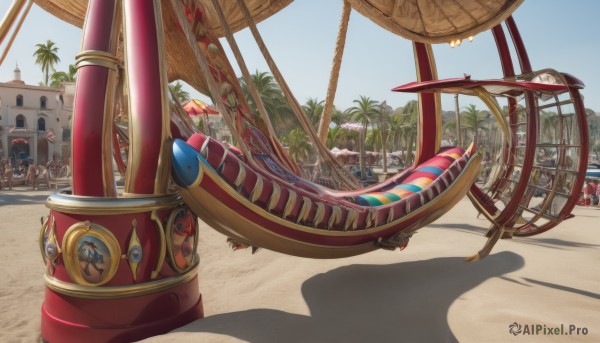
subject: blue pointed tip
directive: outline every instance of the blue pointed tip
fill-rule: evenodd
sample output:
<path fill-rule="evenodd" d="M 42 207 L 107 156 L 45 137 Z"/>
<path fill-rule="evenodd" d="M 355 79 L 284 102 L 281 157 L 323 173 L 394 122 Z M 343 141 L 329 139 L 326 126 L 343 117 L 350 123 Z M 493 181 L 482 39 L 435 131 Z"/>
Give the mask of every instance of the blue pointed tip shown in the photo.
<path fill-rule="evenodd" d="M 199 153 L 192 147 L 185 142 L 179 139 L 175 139 L 172 146 L 173 158 L 172 176 L 174 181 L 180 186 L 185 187 L 192 185 L 197 178 L 200 171 L 198 160 Z"/>

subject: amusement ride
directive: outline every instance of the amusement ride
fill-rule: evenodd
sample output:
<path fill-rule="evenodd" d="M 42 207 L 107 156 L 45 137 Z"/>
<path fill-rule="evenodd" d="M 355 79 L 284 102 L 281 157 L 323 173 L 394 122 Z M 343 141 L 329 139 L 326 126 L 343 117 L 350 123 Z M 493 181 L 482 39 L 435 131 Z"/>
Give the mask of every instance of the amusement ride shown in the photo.
<path fill-rule="evenodd" d="M 204 316 L 198 282 L 198 218 L 225 236 L 234 247 L 263 248 L 291 255 L 313 258 L 341 258 L 380 249 L 404 249 L 415 231 L 439 218 L 466 195 L 490 224 L 485 245 L 467 261 L 485 258 L 499 239 L 540 234 L 570 217 L 583 184 L 588 153 L 588 137 L 585 110 L 580 92 L 585 84 L 574 76 L 551 69 L 534 70 L 512 14 L 524 0 L 440 0 L 434 1 L 344 0 L 328 90 L 319 130 L 314 129 L 272 57 L 256 25 L 290 4 L 292 0 L 14 0 L 0 25 L 0 43 L 6 39 L 8 49 L 33 3 L 60 19 L 83 29 L 81 52 L 76 56 L 77 78 L 72 128 L 72 186 L 50 195 L 46 203 L 51 212 L 43 222 L 39 236 L 40 253 L 47 268 L 43 280 L 46 286 L 42 314 L 42 338 L 46 341 L 130 341 L 164 333 Z M 414 164 L 382 182 L 364 187 L 337 162 L 325 146 L 351 10 L 412 43 L 417 79 L 392 89 L 396 92 L 415 93 L 418 97 L 418 131 Z M 337 190 L 307 180 L 279 142 L 233 33 L 248 28 L 292 109 L 319 156 L 319 160 L 336 179 Z M 442 123 L 440 94 L 470 95 L 483 101 L 501 133 L 495 137 L 495 148 L 484 157 L 474 142 L 466 148 L 441 146 Z M 475 80 L 468 76 L 439 80 L 431 44 L 458 44 L 488 29 L 493 35 L 502 72 L 496 79 Z M 231 131 L 235 148 L 198 131 L 179 102 L 169 91 L 168 83 L 181 79 L 196 90 L 210 97 Z M 540 132 L 541 111 L 557 113 L 557 134 L 549 138 Z M 257 109 L 256 113 L 250 110 L 232 63 L 237 63 Z M 114 164 L 126 175 L 123 192 L 117 192 Z M 128 116 L 128 129 L 117 129 L 116 117 Z M 222 45 L 226 41 L 234 57 L 231 62 Z M 127 153 L 124 157 L 118 146 L 127 141 Z M 486 173 L 480 173 L 483 161 L 492 166 Z"/>

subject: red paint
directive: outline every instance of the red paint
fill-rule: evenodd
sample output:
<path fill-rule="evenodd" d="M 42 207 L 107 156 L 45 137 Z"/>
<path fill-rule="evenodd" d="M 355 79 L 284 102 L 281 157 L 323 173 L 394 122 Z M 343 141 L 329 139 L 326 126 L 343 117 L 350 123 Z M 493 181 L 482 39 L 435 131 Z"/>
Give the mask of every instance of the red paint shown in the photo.
<path fill-rule="evenodd" d="M 506 39 L 504 32 L 501 25 L 496 25 L 492 30 L 492 31 L 496 44 L 499 55 L 504 77 L 509 77 L 515 75 L 514 68 L 508 45 Z"/>
<path fill-rule="evenodd" d="M 413 164 L 416 166 L 424 162 L 435 155 L 438 151 L 435 151 L 436 145 L 436 139 L 438 130 L 436 117 L 437 113 L 436 94 L 420 94 L 420 100 L 419 104 L 421 112 L 419 130 L 420 137 L 417 142 L 420 154 Z M 417 56 L 416 61 L 418 65 L 418 70 L 421 82 L 435 80 L 431 66 L 431 62 L 425 43 L 413 42 Z"/>
<path fill-rule="evenodd" d="M 84 32 L 82 44 L 82 50 L 92 50 L 108 52 L 111 44 L 110 35 L 112 29 L 115 16 L 115 12 L 117 9 L 116 0 L 90 0 L 88 4 L 88 13 L 94 15 L 87 15 L 84 26 Z"/>
<path fill-rule="evenodd" d="M 136 174 L 132 174 L 130 193 L 141 194 L 154 194 L 154 187 L 158 169 L 158 164 L 161 151 L 161 138 L 164 130 L 168 130 L 168 127 L 163 127 L 162 120 L 163 95 L 164 91 L 161 84 L 158 42 L 158 36 L 155 18 L 154 6 L 146 0 L 132 0 L 125 3 L 127 58 L 126 64 L 130 93 L 130 104 L 132 133 L 130 139 L 135 141 L 139 151 L 130 151 L 130 159 L 140 158 L 141 162 Z"/>
<path fill-rule="evenodd" d="M 94 196 L 105 196 L 102 181 L 104 177 L 102 170 L 102 150 L 103 132 L 102 134 L 104 107 L 104 92 L 108 78 L 108 70 L 102 67 L 94 66 L 88 66 L 78 69 L 78 81 L 76 85 L 76 93 L 74 105 L 72 143 L 72 162 L 73 184 L 73 193 L 77 195 Z"/>
<path fill-rule="evenodd" d="M 506 20 L 506 24 L 514 44 L 519 61 L 521 69 L 521 73 L 524 74 L 531 72 L 532 70 L 531 64 L 524 44 L 516 24 L 512 16 L 509 16 Z"/>
<path fill-rule="evenodd" d="M 97 66 L 83 66 L 78 69 L 77 83 L 74 103 L 73 122 L 72 160 L 71 164 L 73 176 L 73 194 L 89 196 L 107 196 L 104 189 L 103 180 L 114 183 L 114 177 L 110 166 L 110 175 L 103 175 L 102 144 L 104 138 L 102 132 L 104 111 L 112 111 L 104 106 L 105 97 L 107 93 L 108 69 Z M 110 49 L 116 9 L 115 0 L 89 0 L 88 16 L 86 20 L 82 46 L 83 50 L 93 50 L 111 53 Z"/>
<path fill-rule="evenodd" d="M 142 296 L 117 299 L 94 299 L 76 298 L 59 294 L 49 289 L 45 289 L 45 301 L 42 307 L 41 330 L 42 340 L 49 342 L 130 342 L 165 333 L 196 320 L 204 317 L 202 301 L 198 287 L 198 276 L 187 282 L 166 291 Z"/>

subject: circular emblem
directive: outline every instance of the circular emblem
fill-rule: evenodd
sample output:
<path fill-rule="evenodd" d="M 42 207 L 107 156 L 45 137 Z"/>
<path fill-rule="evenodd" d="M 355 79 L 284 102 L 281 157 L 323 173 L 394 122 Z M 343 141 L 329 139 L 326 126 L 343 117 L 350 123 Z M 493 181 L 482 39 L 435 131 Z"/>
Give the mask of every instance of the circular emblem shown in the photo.
<path fill-rule="evenodd" d="M 169 262 L 172 268 L 179 272 L 183 272 L 189 269 L 195 262 L 196 257 L 197 235 L 197 219 L 194 214 L 185 207 L 181 207 L 172 211 L 168 219 L 166 230 L 166 234 Z"/>
<path fill-rule="evenodd" d="M 48 260 L 53 261 L 57 256 L 57 247 L 56 243 L 52 242 L 46 242 L 44 249 L 44 251 L 45 255 Z"/>
<path fill-rule="evenodd" d="M 110 281 L 116 273 L 121 255 L 119 244 L 115 236 L 107 229 L 99 225 L 85 222 L 75 224 L 69 228 L 65 234 L 63 242 L 63 256 L 67 272 L 72 280 L 76 283 L 89 286 L 97 286 L 102 285 Z"/>
<path fill-rule="evenodd" d="M 141 261 L 142 257 L 142 251 L 141 247 L 137 246 L 130 248 L 128 255 L 129 253 L 129 260 L 134 263 L 137 263 Z"/>

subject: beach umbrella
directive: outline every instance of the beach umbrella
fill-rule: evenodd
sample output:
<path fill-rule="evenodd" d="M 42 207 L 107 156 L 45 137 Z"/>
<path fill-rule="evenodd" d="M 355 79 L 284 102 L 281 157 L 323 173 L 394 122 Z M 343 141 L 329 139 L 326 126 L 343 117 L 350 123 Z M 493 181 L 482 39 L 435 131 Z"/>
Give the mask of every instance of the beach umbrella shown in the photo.
<path fill-rule="evenodd" d="M 345 123 L 341 125 L 341 127 L 348 130 L 357 131 L 363 131 L 364 129 L 363 125 L 359 123 L 354 122 L 352 123 Z"/>
<path fill-rule="evenodd" d="M 212 115 L 219 114 L 219 111 L 213 106 L 208 104 L 201 100 L 196 99 L 192 99 L 184 104 L 183 107 L 186 111 L 190 117 L 196 117 L 206 115 Z"/>

